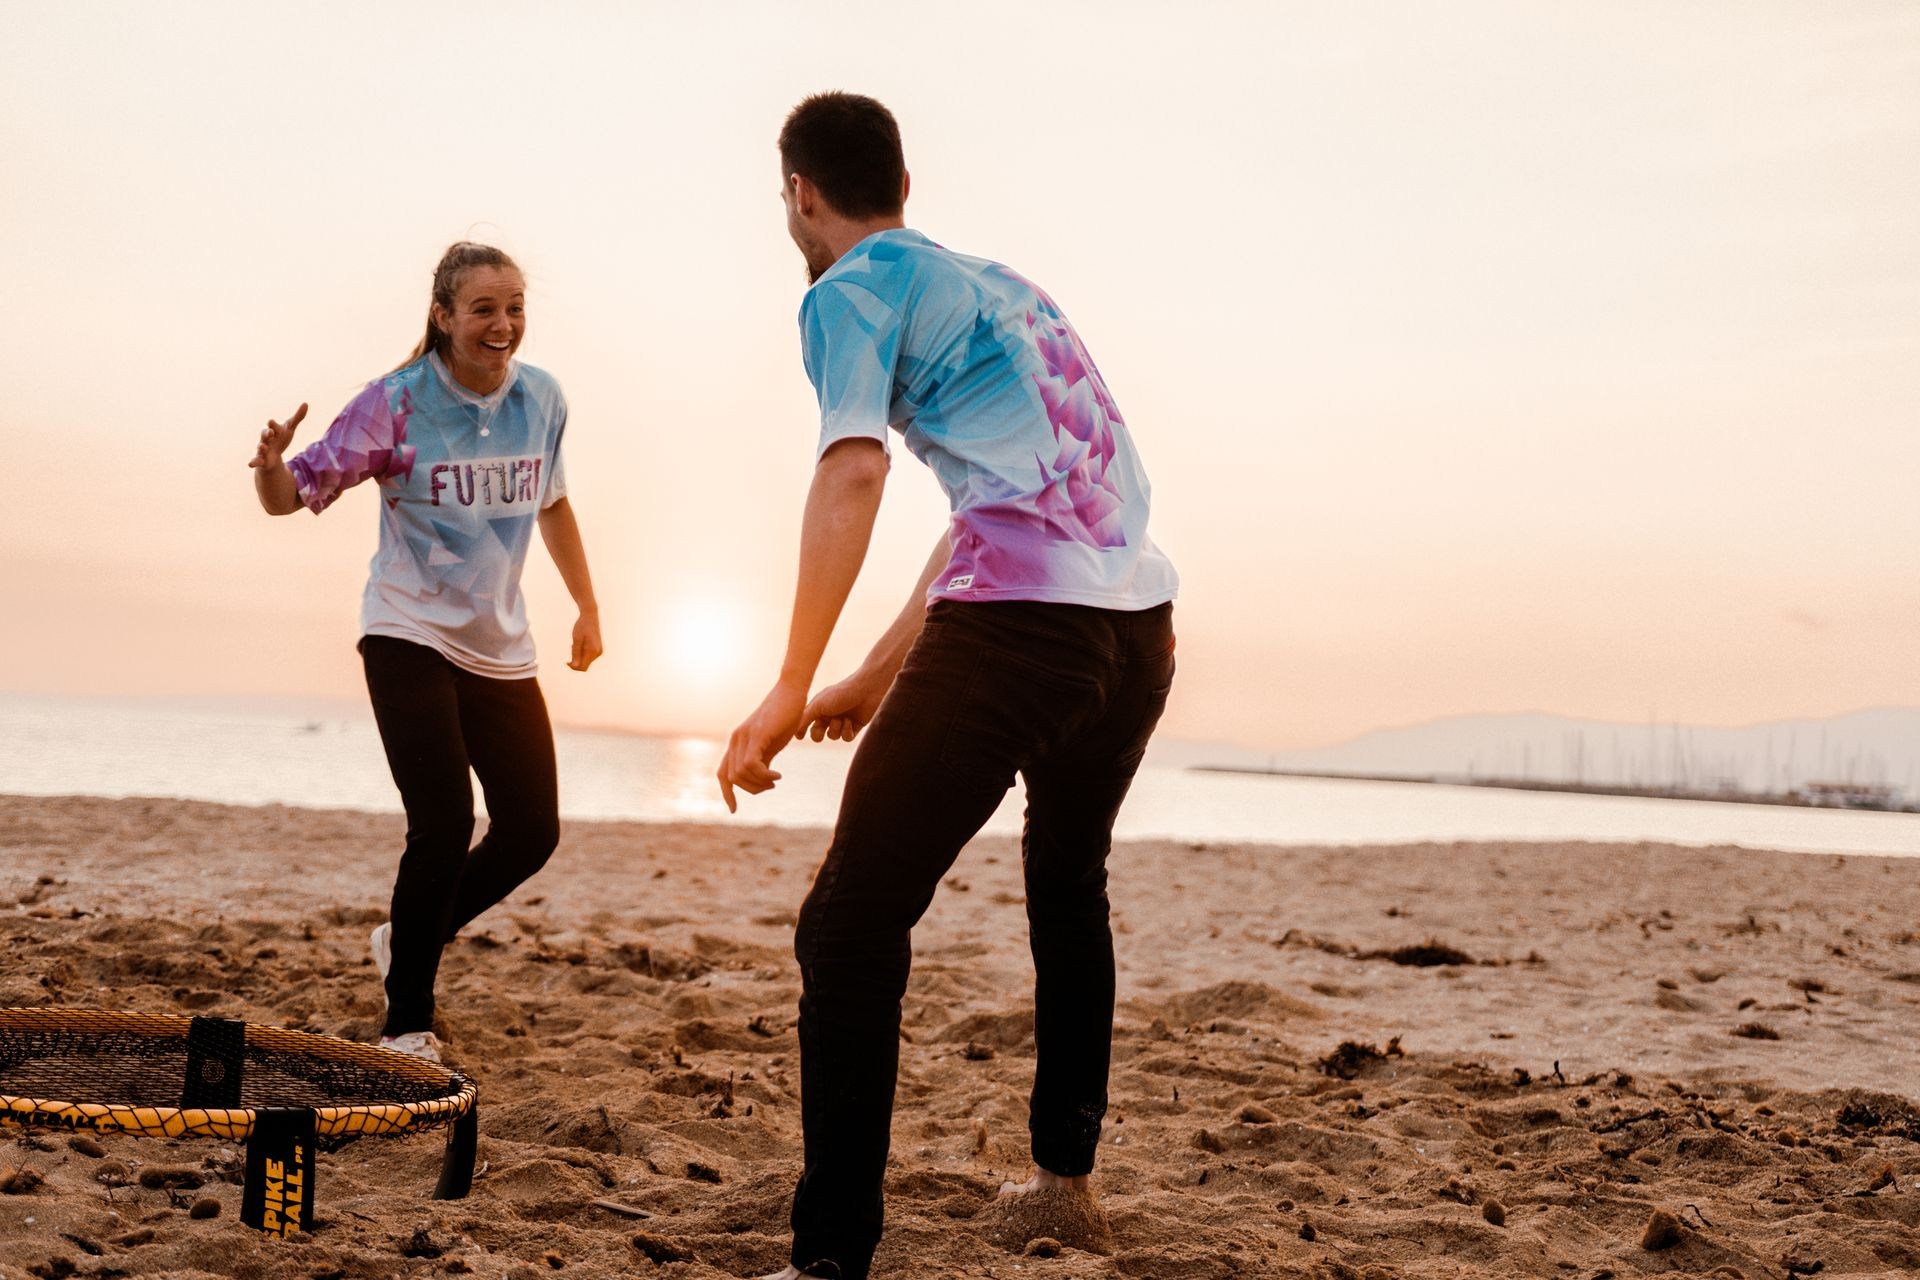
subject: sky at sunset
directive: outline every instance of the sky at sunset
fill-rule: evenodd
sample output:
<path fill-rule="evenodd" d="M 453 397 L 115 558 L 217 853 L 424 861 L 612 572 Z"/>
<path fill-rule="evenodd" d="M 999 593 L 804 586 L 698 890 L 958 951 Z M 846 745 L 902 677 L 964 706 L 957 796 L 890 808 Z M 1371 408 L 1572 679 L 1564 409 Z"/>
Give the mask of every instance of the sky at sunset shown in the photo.
<path fill-rule="evenodd" d="M 1920 467 L 1920 7 L 1907 3 L 1259 3 L 124 5 L 0 2 L 0 433 L 8 459 L 0 522 L 0 691 L 99 694 L 363 696 L 353 641 L 378 504 L 370 486 L 315 517 L 262 515 L 246 464 L 261 424 L 309 401 L 308 443 L 363 383 L 401 362 L 422 330 L 431 267 L 452 239 L 494 241 L 527 268 L 530 324 L 522 358 L 557 375 L 571 403 L 566 466 L 604 614 L 607 656 L 585 676 L 563 668 L 572 607 L 537 544 L 525 578 L 548 698 L 560 722 L 724 734 L 772 682 L 783 646 L 817 421 L 794 324 L 805 278 L 784 226 L 774 139 L 787 108 L 820 88 L 872 93 L 899 116 L 913 182 L 907 222 L 953 248 L 1008 262 L 1058 300 L 1101 365 L 1153 480 L 1152 534 L 1181 570 L 1179 682 L 1162 733 L 1283 749 L 1458 712 L 1550 711 L 1591 718 L 1731 724 L 1920 703 Z M 873 549 L 821 676 L 843 675 L 901 604 L 946 514 L 933 477 L 899 449 Z"/>

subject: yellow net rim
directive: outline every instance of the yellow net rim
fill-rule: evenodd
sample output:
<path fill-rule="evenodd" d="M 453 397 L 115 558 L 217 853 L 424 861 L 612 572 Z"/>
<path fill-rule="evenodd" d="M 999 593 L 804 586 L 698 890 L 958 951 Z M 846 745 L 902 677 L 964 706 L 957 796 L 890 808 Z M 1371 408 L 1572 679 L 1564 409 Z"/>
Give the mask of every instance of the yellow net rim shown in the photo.
<path fill-rule="evenodd" d="M 362 1103 L 314 1107 L 317 1134 L 327 1137 L 391 1134 L 439 1127 L 473 1110 L 478 1097 L 475 1084 L 458 1073 L 398 1051 L 326 1035 L 248 1023 L 245 1028 L 248 1046 L 352 1064 L 397 1077 L 450 1090 L 446 1096 L 416 1102 Z M 252 1133 L 256 1108 L 187 1108 L 35 1098 L 0 1092 L 0 1126 L 126 1132 L 155 1137 L 206 1136 L 241 1142 Z M 185 1041 L 193 1023 L 189 1017 L 79 1009 L 0 1009 L 0 1031 L 113 1033 Z"/>

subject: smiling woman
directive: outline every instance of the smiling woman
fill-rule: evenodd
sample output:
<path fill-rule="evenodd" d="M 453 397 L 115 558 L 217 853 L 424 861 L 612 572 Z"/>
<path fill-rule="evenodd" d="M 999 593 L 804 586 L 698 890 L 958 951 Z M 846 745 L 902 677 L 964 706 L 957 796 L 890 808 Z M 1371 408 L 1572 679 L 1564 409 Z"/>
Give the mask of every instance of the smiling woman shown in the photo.
<path fill-rule="evenodd" d="M 524 277 L 511 257 L 493 246 L 463 240 L 449 247 L 436 269 L 424 335 L 398 371 L 431 352 L 438 353 L 459 383 L 482 395 L 489 395 L 504 382 L 510 360 L 525 335 L 526 318 Z"/>
<path fill-rule="evenodd" d="M 486 396 L 504 383 L 512 356 L 525 334 L 524 280 L 517 269 L 510 265 L 477 265 L 468 271 L 451 307 L 444 307 L 436 300 L 430 324 L 437 324 L 443 336 L 440 346 L 457 381 Z"/>
<path fill-rule="evenodd" d="M 570 415 L 556 378 L 514 359 L 526 329 L 524 277 L 509 255 L 493 247 L 462 240 L 446 250 L 434 272 L 425 332 L 404 364 L 366 385 L 320 438 L 291 459 L 284 456 L 307 407 L 263 430 L 252 461 L 259 504 L 272 515 L 324 510 L 351 488 L 372 481 L 379 489 L 380 540 L 363 598 L 360 650 L 378 730 L 409 819 L 388 921 L 373 931 L 369 946 L 388 1001 L 381 1043 L 437 1062 L 441 1052 L 434 993 L 442 948 L 464 927 L 544 866 L 559 838 L 557 783 L 551 727 L 541 691 L 520 581 L 528 547 L 537 528 L 579 609 L 568 666 L 583 672 L 601 653 L 599 613 L 566 484 L 561 445 Z M 471 774 L 479 778 L 488 799 L 489 825 L 477 846 Z"/>

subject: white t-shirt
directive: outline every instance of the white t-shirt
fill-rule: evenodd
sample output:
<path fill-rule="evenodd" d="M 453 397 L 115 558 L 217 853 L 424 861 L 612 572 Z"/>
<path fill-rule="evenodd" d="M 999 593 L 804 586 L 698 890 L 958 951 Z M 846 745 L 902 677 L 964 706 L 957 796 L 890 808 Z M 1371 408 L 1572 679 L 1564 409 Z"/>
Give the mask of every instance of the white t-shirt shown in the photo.
<path fill-rule="evenodd" d="M 501 387 L 484 398 L 457 384 L 435 352 L 369 384 L 342 411 L 324 435 L 288 462 L 301 501 L 317 514 L 348 488 L 370 479 L 377 483 L 382 503 L 380 537 L 363 598 L 362 634 L 391 636 L 429 646 L 466 671 L 495 678 L 525 678 L 536 674 L 536 660 L 519 582 L 538 513 L 567 494 L 560 446 L 568 413 L 558 382 L 541 369 L 513 362 Z"/>

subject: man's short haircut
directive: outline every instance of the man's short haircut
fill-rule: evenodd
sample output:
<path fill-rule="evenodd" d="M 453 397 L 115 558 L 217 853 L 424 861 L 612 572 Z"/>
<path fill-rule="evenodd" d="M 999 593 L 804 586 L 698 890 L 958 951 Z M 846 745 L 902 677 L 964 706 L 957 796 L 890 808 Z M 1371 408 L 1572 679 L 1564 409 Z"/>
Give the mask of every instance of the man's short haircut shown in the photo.
<path fill-rule="evenodd" d="M 808 96 L 788 115 L 778 139 L 784 174 L 807 177 L 836 212 L 850 218 L 891 216 L 902 213 L 905 163 L 897 121 L 885 106 L 871 97 L 841 92 L 827 92 Z"/>

